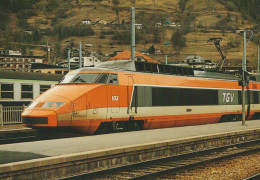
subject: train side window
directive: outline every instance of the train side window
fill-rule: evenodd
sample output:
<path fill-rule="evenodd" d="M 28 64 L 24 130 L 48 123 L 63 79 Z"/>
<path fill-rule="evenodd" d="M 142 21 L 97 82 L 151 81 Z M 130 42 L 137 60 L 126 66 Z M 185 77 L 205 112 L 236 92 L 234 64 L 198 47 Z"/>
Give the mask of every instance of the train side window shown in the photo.
<path fill-rule="evenodd" d="M 33 99 L 33 85 L 27 85 L 23 84 L 22 86 L 21 84 L 21 98 L 26 98 Z"/>
<path fill-rule="evenodd" d="M 1 98 L 8 98 L 13 99 L 14 97 L 14 85 L 12 84 L 1 84 Z"/>
<path fill-rule="evenodd" d="M 40 85 L 40 94 L 41 94 L 47 90 L 52 86 L 50 85 Z"/>
<path fill-rule="evenodd" d="M 110 74 L 108 84 L 118 84 L 118 75 L 116 74 Z"/>

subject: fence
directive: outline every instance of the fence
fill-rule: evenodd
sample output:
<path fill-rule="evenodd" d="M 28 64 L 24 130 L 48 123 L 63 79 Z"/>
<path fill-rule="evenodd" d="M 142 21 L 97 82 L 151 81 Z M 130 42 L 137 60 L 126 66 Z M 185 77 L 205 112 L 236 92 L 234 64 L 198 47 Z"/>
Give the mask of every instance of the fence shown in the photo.
<path fill-rule="evenodd" d="M 0 124 L 1 126 L 6 125 L 21 123 L 22 123 L 22 121 L 21 114 L 25 107 L 23 106 L 2 106 L 0 103 Z"/>

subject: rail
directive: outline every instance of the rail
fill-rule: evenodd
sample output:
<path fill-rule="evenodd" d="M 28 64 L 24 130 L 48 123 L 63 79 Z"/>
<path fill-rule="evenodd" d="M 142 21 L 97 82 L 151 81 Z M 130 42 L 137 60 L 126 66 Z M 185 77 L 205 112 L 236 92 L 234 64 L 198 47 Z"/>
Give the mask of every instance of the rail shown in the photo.
<path fill-rule="evenodd" d="M 25 107 L 23 106 L 2 106 L 0 103 L 0 124 L 1 126 L 6 125 L 22 123 L 22 121 L 21 114 Z"/>
<path fill-rule="evenodd" d="M 259 140 L 252 141 L 246 142 L 230 145 L 209 149 L 193 152 L 186 153 L 177 155 L 150 160 L 121 166 L 112 168 L 108 168 L 100 170 L 67 177 L 61 178 L 63 180 L 86 179 L 133 179 L 131 180 L 151 179 L 167 177 L 167 174 L 175 174 L 179 171 L 183 171 L 197 167 L 209 162 L 219 161 L 220 160 L 227 159 L 253 153 L 258 152 L 260 147 Z M 258 178 L 258 175 L 254 176 Z"/>

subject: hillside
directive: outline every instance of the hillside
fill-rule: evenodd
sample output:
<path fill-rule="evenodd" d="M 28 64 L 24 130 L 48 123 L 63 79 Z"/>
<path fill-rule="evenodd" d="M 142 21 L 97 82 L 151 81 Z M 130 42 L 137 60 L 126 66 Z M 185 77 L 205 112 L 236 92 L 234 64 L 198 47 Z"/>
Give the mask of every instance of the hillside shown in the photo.
<path fill-rule="evenodd" d="M 3 22 L 6 29 L 0 27 L 0 48 L 7 48 L 20 50 L 25 54 L 46 55 L 46 49 L 35 46 L 29 46 L 25 44 L 51 44 L 54 50 L 51 53 L 52 60 L 56 62 L 66 59 L 66 47 L 71 47 L 78 48 L 78 42 L 82 41 L 83 45 L 83 49 L 88 53 L 95 51 L 104 56 L 119 50 L 130 50 L 130 7 L 134 5 L 136 9 L 136 24 L 142 24 L 142 29 L 136 29 L 136 50 L 147 50 L 153 45 L 155 49 L 160 50 L 161 54 L 155 54 L 149 55 L 153 58 L 164 62 L 166 53 L 168 56 L 168 61 L 175 62 L 182 60 L 188 55 L 197 54 L 205 58 L 217 61 L 221 59 L 213 43 L 208 41 L 209 38 L 218 37 L 224 38 L 221 42 L 221 47 L 227 57 L 226 65 L 241 64 L 242 54 L 242 35 L 234 33 L 238 29 L 255 29 L 259 28 L 259 14 L 255 15 L 246 11 L 238 11 L 239 7 L 243 5 L 230 0 L 226 1 L 218 0 L 130 0 L 70 0 L 66 1 L 58 0 L 53 1 L 49 0 L 37 0 L 32 2 L 31 0 L 24 0 L 22 6 L 18 0 L 13 0 L 11 4 L 0 3 L 1 17 L 5 17 Z M 256 52 L 256 43 L 250 42 L 247 48 L 247 57 L 250 65 L 255 65 L 257 57 Z M 180 38 L 176 40 L 172 40 L 172 36 L 177 30 L 180 34 Z M 82 25 L 82 20 L 91 20 L 91 25 Z M 254 36 L 254 42 L 259 42 L 259 33 Z M 8 43 L 6 42 L 18 42 L 23 44 Z M 180 45 L 175 43 L 180 40 Z M 258 10 L 260 7 L 254 7 Z M 100 24 L 105 22 L 108 24 Z"/>

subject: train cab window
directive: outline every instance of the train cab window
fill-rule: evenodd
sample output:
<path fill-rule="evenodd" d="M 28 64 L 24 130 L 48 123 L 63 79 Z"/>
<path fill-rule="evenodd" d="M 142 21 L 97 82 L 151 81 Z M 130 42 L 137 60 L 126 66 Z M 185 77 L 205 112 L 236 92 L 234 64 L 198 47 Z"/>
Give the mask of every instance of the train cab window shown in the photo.
<path fill-rule="evenodd" d="M 76 83 L 94 83 L 99 76 L 101 74 L 92 73 L 94 74 L 90 73 L 87 73 L 89 74 L 78 74 L 74 80 L 71 82 Z"/>
<path fill-rule="evenodd" d="M 110 74 L 108 84 L 118 84 L 118 79 L 117 74 Z"/>
<path fill-rule="evenodd" d="M 96 81 L 96 83 L 106 84 L 109 74 L 107 73 L 103 73 L 105 74 L 101 74 L 100 76 Z"/>
<path fill-rule="evenodd" d="M 1 84 L 1 98 L 8 98 L 13 99 L 14 97 L 14 85 L 12 84 Z"/>
<path fill-rule="evenodd" d="M 79 74 L 68 74 L 61 80 L 59 84 L 76 83 L 94 83 L 111 84 L 118 84 L 117 74 L 99 73 L 84 73 L 86 74 L 81 73 Z"/>
<path fill-rule="evenodd" d="M 41 94 L 47 90 L 52 86 L 50 85 L 40 85 L 40 94 Z"/>
<path fill-rule="evenodd" d="M 21 98 L 27 98 L 32 99 L 33 97 L 33 85 L 21 85 Z"/>

